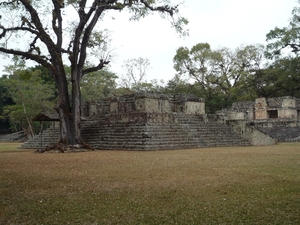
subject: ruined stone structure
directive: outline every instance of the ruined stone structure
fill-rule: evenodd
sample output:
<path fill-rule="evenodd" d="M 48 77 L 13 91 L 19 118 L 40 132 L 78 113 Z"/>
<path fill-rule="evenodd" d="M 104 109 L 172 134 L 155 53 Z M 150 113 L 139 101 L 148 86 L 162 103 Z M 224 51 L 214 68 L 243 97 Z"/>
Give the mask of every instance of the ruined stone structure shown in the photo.
<path fill-rule="evenodd" d="M 268 98 L 258 98 L 252 102 L 237 102 L 233 103 L 232 107 L 228 109 L 224 109 L 218 112 L 216 114 L 230 125 L 233 126 L 235 131 L 245 136 L 247 128 L 251 127 L 261 131 L 266 134 L 280 142 L 285 141 L 300 141 L 300 99 L 288 96 L 284 97 Z"/>
<path fill-rule="evenodd" d="M 300 141 L 300 99 L 291 97 L 269 98 L 259 98 L 252 102 L 234 102 L 231 108 L 222 110 L 213 115 L 205 115 L 205 104 L 203 99 L 180 94 L 136 93 L 118 97 L 102 99 L 84 105 L 82 112 L 82 135 L 86 142 L 97 149 L 147 150 L 174 149 L 194 148 L 224 146 L 269 145 L 281 141 Z M 54 143 L 58 140 L 59 134 L 58 126 L 51 126 L 49 129 L 24 144 L 22 148 L 40 148 Z M 58 121 L 57 115 L 43 114 L 36 117 L 40 120 L 47 120 Z"/>
<path fill-rule="evenodd" d="M 194 97 L 189 95 L 146 93 L 137 93 L 118 97 L 102 99 L 86 104 L 82 108 L 82 114 L 83 118 L 82 135 L 86 142 L 97 149 L 155 150 L 168 149 L 180 149 L 223 146 L 244 146 L 253 144 L 251 140 L 243 137 L 239 134 L 235 133 L 232 128 L 225 123 L 220 122 L 216 116 L 209 116 L 205 114 L 205 104 L 203 99 Z M 36 137 L 23 145 L 24 148 L 33 148 L 47 146 L 57 141 L 59 131 L 53 127 L 40 135 Z"/>
<path fill-rule="evenodd" d="M 117 97 L 96 100 L 82 107 L 82 135 L 86 142 L 97 149 L 155 150 L 166 149 L 177 149 L 224 146 L 269 145 L 277 142 L 294 141 L 300 141 L 300 99 L 292 97 L 264 98 L 259 98 L 252 102 L 234 102 L 231 108 L 222 110 L 213 115 L 205 115 L 205 104 L 203 99 L 180 94 L 136 93 Z M 23 145 L 24 148 L 40 148 L 57 142 L 59 133 L 58 126 L 54 126 Z M 41 120 L 51 120 L 50 116 L 44 114 L 37 117 Z M 58 120 L 56 115 L 52 120 Z"/>
<path fill-rule="evenodd" d="M 300 99 L 294 98 L 295 97 L 285 96 L 287 97 L 267 98 L 258 98 L 254 101 L 242 102 L 234 102 L 231 108 L 220 111 L 219 113 L 225 113 L 227 119 L 232 120 L 257 120 L 280 119 L 296 119 L 300 117 Z"/>
<path fill-rule="evenodd" d="M 203 99 L 194 97 L 189 95 L 184 95 L 180 94 L 174 95 L 159 94 L 157 93 L 148 92 L 144 93 L 138 93 L 116 97 L 97 100 L 85 105 L 83 112 L 83 116 L 88 117 L 93 117 L 93 118 L 109 114 L 116 114 L 139 113 L 143 112 L 154 113 L 173 113 L 196 114 L 201 115 L 205 114 L 205 104 Z"/>

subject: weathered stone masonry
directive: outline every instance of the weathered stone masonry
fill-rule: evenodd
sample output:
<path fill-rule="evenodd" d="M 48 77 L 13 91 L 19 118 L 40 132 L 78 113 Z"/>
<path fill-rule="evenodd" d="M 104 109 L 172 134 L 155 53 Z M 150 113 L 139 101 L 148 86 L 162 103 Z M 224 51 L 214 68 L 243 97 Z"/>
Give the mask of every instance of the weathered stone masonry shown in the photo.
<path fill-rule="evenodd" d="M 190 148 L 225 146 L 242 146 L 251 145 L 251 142 L 243 138 L 234 132 L 231 127 L 205 115 L 205 104 L 203 99 L 194 97 L 189 95 L 178 95 L 150 93 L 137 93 L 118 97 L 98 100 L 85 105 L 82 109 L 83 121 L 82 134 L 87 143 L 97 149 L 114 149 L 137 150 L 185 149 Z M 45 137 L 51 136 L 44 134 L 44 142 L 39 141 L 39 137 L 36 137 L 36 142 L 46 146 L 56 141 L 52 139 L 46 141 Z M 33 139 L 22 147 L 34 147 L 34 140 Z M 56 130 L 57 136 L 59 132 Z"/>
<path fill-rule="evenodd" d="M 109 114 L 120 114 L 145 112 L 154 113 L 175 113 L 194 114 L 198 114 L 202 115 L 205 114 L 205 104 L 203 99 L 194 97 L 189 95 L 181 95 L 183 94 L 172 95 L 153 93 L 145 92 L 147 93 L 138 93 L 111 98 L 108 98 L 94 101 L 85 106 L 83 110 L 83 116 L 95 118 L 101 116 Z"/>
<path fill-rule="evenodd" d="M 262 135 L 258 135 L 253 139 L 255 144 L 261 139 L 267 138 L 267 136 L 274 138 L 277 142 L 296 141 L 300 141 L 300 99 L 289 96 L 284 97 L 268 98 L 258 98 L 252 102 L 234 102 L 231 108 L 222 110 L 216 113 L 217 115 L 233 127 L 236 132 L 242 135 L 246 138 L 250 139 L 252 138 L 246 135 L 253 135 L 253 132 L 248 133 L 247 129 L 256 129 L 268 135 L 266 136 Z"/>
<path fill-rule="evenodd" d="M 222 110 L 212 115 L 205 114 L 205 104 L 203 99 L 183 94 L 162 94 L 149 92 L 151 93 L 136 93 L 122 96 L 96 100 L 82 107 L 82 135 L 86 142 L 97 149 L 147 150 L 178 149 L 225 146 L 269 145 L 281 141 L 300 141 L 300 99 L 292 97 L 266 98 L 259 98 L 252 102 L 234 102 L 231 108 Z M 57 126 L 49 129 L 23 145 L 24 148 L 38 148 L 55 143 L 58 139 L 59 131 Z M 37 118 L 52 119 L 45 114 Z M 53 120 L 57 120 L 56 116 Z"/>

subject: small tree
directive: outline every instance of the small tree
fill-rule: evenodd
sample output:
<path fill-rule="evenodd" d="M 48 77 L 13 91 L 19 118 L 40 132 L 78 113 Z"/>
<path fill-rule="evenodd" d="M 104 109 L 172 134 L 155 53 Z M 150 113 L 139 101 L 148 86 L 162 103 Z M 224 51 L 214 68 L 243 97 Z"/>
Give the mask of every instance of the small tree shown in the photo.
<path fill-rule="evenodd" d="M 132 15 L 132 19 L 137 20 L 148 15 L 153 12 L 158 12 L 162 17 L 170 19 L 172 26 L 179 32 L 184 35 L 183 25 L 187 24 L 187 20 L 179 16 L 178 11 L 178 5 L 172 5 L 169 0 L 163 0 L 159 1 L 149 0 L 70 0 L 66 1 L 62 0 L 43 1 L 37 0 L 2 0 L 0 3 L 1 18 L 0 23 L 0 52 L 8 54 L 20 56 L 34 61 L 48 69 L 56 84 L 59 98 L 55 107 L 60 119 L 60 143 L 65 145 L 84 144 L 81 135 L 80 129 L 81 125 L 80 114 L 81 102 L 80 81 L 86 74 L 100 70 L 107 65 L 110 61 L 109 55 L 101 54 L 98 59 L 99 63 L 90 67 L 86 67 L 87 54 L 91 53 L 103 43 L 101 32 L 95 28 L 97 24 L 104 18 L 104 14 L 109 11 L 117 11 L 122 12 L 127 9 Z M 69 61 L 71 69 L 71 99 L 69 98 L 68 89 L 68 84 L 64 61 L 67 57 Z M 72 22 L 68 24 L 68 16 Z"/>
<path fill-rule="evenodd" d="M 145 84 L 147 84 L 146 75 L 150 68 L 150 62 L 148 58 L 144 58 L 140 57 L 139 58 L 129 59 L 124 61 L 124 65 L 122 66 L 125 72 L 125 75 L 121 76 L 119 84 L 120 86 L 129 90 L 136 91 L 141 91 L 145 88 Z"/>

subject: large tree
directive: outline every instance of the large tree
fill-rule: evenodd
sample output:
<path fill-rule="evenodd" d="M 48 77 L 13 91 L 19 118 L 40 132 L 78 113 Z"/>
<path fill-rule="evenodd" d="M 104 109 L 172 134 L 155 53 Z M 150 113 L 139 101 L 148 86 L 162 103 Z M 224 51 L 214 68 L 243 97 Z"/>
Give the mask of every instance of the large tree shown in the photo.
<path fill-rule="evenodd" d="M 223 48 L 213 51 L 208 43 L 198 43 L 191 48 L 181 47 L 177 50 L 173 60 L 175 69 L 178 73 L 176 78 L 189 78 L 196 83 L 195 84 L 200 86 L 200 90 L 203 94 L 203 96 L 208 104 L 212 103 L 213 112 L 216 109 L 215 105 L 222 105 L 224 108 L 227 105 L 231 105 L 232 101 L 241 100 L 248 100 L 239 98 L 246 95 L 247 88 L 245 87 L 247 78 L 255 74 L 263 66 L 263 53 L 264 47 L 261 45 L 257 45 L 241 46 L 235 50 L 231 50 L 227 48 Z"/>
<path fill-rule="evenodd" d="M 265 69 L 257 71 L 254 76 L 247 80 L 248 85 L 248 89 L 253 90 L 257 97 L 270 97 L 289 96 L 300 97 L 300 66 L 299 62 L 300 58 L 298 57 L 285 57 L 276 60 L 269 65 Z"/>
<path fill-rule="evenodd" d="M 284 49 L 288 49 L 293 52 L 297 54 L 300 50 L 300 6 L 296 7 L 292 10 L 292 16 L 289 23 L 287 27 L 283 27 L 283 28 L 276 27 L 267 34 L 266 37 L 268 42 L 266 54 L 267 57 L 271 58 L 284 55 Z M 299 5 L 300 4 L 300 0 L 298 0 Z"/>
<path fill-rule="evenodd" d="M 99 64 L 91 67 L 86 67 L 86 62 L 87 54 L 97 48 L 103 41 L 101 31 L 97 30 L 96 25 L 104 19 L 104 14 L 108 11 L 117 11 L 121 12 L 125 10 L 129 11 L 133 19 L 137 20 L 153 12 L 157 12 L 164 18 L 170 19 L 172 26 L 181 33 L 184 34 L 183 25 L 187 24 L 187 20 L 178 14 L 178 5 L 171 4 L 169 0 L 66 0 L 68 1 L 60 0 L 44 1 L 36 0 L 1 0 L 0 5 L 1 16 L 0 25 L 0 52 L 8 54 L 20 56 L 34 61 L 48 69 L 56 82 L 59 100 L 55 108 L 59 115 L 61 136 L 60 142 L 65 145 L 83 144 L 80 129 L 81 124 L 80 117 L 81 98 L 80 97 L 80 82 L 83 76 L 89 73 L 100 70 L 110 62 L 108 55 L 100 54 Z M 71 68 L 71 100 L 68 94 L 68 80 L 64 65 L 67 58 Z M 68 19 L 73 21 L 68 25 Z"/>
<path fill-rule="evenodd" d="M 276 60 L 270 65 L 267 71 L 272 73 L 276 78 L 275 86 L 277 89 L 276 95 L 286 95 L 299 96 L 300 87 L 299 85 L 300 77 L 299 66 L 300 38 L 300 7 L 299 5 L 292 10 L 292 16 L 288 25 L 282 28 L 276 27 L 267 34 L 266 37 L 268 42 L 266 51 L 265 53 L 268 58 Z M 298 4 L 300 4 L 300 0 L 298 0 Z"/>

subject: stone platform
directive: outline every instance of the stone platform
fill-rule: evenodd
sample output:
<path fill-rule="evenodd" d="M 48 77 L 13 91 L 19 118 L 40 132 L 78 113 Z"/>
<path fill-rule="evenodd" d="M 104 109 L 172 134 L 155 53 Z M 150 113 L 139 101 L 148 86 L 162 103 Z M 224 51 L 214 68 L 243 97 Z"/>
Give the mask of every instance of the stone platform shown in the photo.
<path fill-rule="evenodd" d="M 82 135 L 85 141 L 96 149 L 107 150 L 157 150 L 178 149 L 201 148 L 208 147 L 243 146 L 251 145 L 250 141 L 243 138 L 234 132 L 230 126 L 212 121 L 208 121 L 205 115 L 200 115 L 180 113 L 159 113 L 138 112 L 134 113 L 110 114 L 101 116 L 97 119 L 91 119 L 83 122 Z M 48 146 L 52 143 L 58 140 L 59 133 L 58 129 L 51 128 L 51 129 L 27 142 L 21 147 L 26 148 L 38 148 Z"/>

